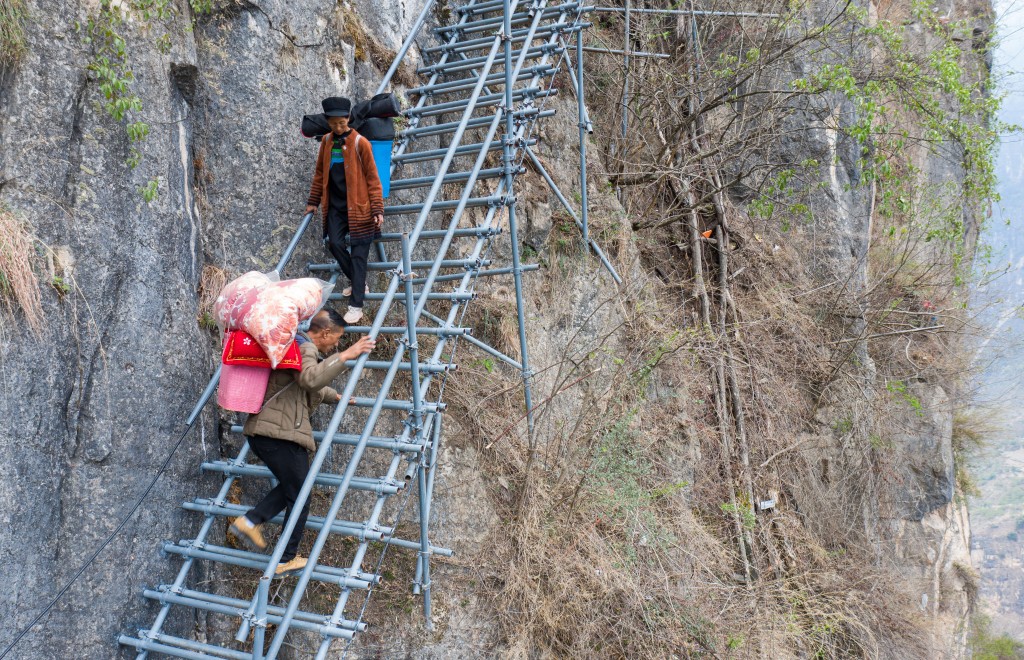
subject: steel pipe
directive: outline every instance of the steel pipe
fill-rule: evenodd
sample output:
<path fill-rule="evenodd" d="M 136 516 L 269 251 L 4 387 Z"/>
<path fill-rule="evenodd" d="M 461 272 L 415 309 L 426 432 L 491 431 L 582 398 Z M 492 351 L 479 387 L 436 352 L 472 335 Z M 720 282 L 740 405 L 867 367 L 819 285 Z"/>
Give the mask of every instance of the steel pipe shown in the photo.
<path fill-rule="evenodd" d="M 204 462 L 200 469 L 206 472 L 214 472 L 236 476 L 248 476 L 266 479 L 276 479 L 272 472 L 265 466 L 252 465 L 238 466 L 226 461 L 217 461 L 213 462 Z M 398 482 L 394 484 L 385 483 L 379 478 L 358 477 L 353 480 L 352 487 L 357 490 L 373 492 L 395 494 L 404 488 L 404 483 Z M 330 487 L 338 485 L 341 479 L 338 475 L 325 474 L 321 473 L 316 477 L 316 484 L 321 486 Z"/>
<path fill-rule="evenodd" d="M 426 48 L 421 51 L 426 55 L 433 55 L 439 53 L 449 54 L 471 50 L 478 50 L 489 45 L 491 37 L 482 37 L 470 40 L 463 40 L 453 39 L 447 44 Z M 579 24 L 563 22 L 546 26 L 536 32 L 535 38 L 550 36 L 555 33 L 562 34 L 590 26 L 590 23 L 583 23 Z M 512 37 L 512 43 L 524 43 L 529 29 L 513 30 Z"/>
<path fill-rule="evenodd" d="M 401 132 L 402 136 L 416 138 L 436 136 L 454 132 L 458 126 L 459 122 L 450 122 Z M 555 111 L 550 110 L 538 112 L 538 107 L 528 107 L 515 112 L 516 119 L 527 122 L 532 117 L 539 119 L 555 116 Z M 490 121 L 494 117 L 479 117 L 470 121 L 470 128 L 479 128 L 483 126 L 490 126 Z"/>
<path fill-rule="evenodd" d="M 473 87 L 480 81 L 477 76 L 452 81 L 414 89 L 411 93 L 426 94 L 434 96 L 456 93 Z M 539 65 L 526 70 L 517 77 L 514 82 L 529 80 L 536 76 L 545 77 L 553 76 L 556 71 L 554 67 Z M 483 79 L 486 85 L 492 85 L 504 80 L 504 75 L 499 73 L 489 75 Z"/>
<path fill-rule="evenodd" d="M 381 449 L 399 452 L 420 451 L 419 447 L 411 443 L 403 442 L 399 441 L 395 438 L 389 438 L 377 436 L 371 436 L 367 442 L 367 446 L 371 448 Z M 349 434 L 335 434 L 333 442 L 343 445 L 354 446 L 359 440 L 360 436 Z M 324 436 L 323 432 L 314 431 L 313 434 L 314 441 L 321 442 Z M 243 426 L 238 425 L 231 426 L 231 431 L 235 433 L 242 433 Z"/>
<path fill-rule="evenodd" d="M 246 613 L 244 609 L 184 596 L 169 592 L 162 592 L 146 589 L 143 595 L 147 598 L 158 601 L 163 604 L 177 604 L 238 618 L 245 617 Z M 290 623 L 299 629 L 338 638 L 351 639 L 354 635 L 354 631 L 314 623 L 292 617 Z M 280 625 L 282 615 L 266 615 L 269 623 Z M 178 656 L 181 657 L 189 657 L 208 658 L 200 654 L 199 656 Z"/>
<path fill-rule="evenodd" d="M 424 204 L 408 204 L 406 205 L 398 205 L 385 207 L 385 216 L 410 214 L 415 213 L 420 213 L 428 206 Z M 493 206 L 502 202 L 503 198 L 499 196 L 486 196 L 488 197 L 472 198 L 466 207 L 482 207 Z M 446 200 L 437 202 L 429 206 L 429 210 L 434 211 L 444 211 L 455 207 L 458 203 L 453 200 L 450 201 Z"/>
<path fill-rule="evenodd" d="M 446 148 L 425 151 L 408 153 L 398 157 L 393 158 L 393 162 L 397 161 L 403 164 L 408 163 L 423 162 L 440 158 L 444 156 L 447 151 Z M 485 145 L 482 143 L 476 143 L 460 146 L 456 151 L 457 156 L 469 155 L 478 153 L 481 148 L 487 147 L 488 151 L 500 150 L 500 144 Z M 527 142 L 533 146 L 539 141 L 535 139 L 532 139 Z M 420 238 L 424 238 L 428 232 L 424 231 Z M 386 234 L 389 236 L 397 236 L 397 234 Z M 388 240 L 397 240 L 395 237 Z"/>
<path fill-rule="evenodd" d="M 495 268 L 478 270 L 473 273 L 474 277 L 505 275 L 510 275 L 514 271 L 509 267 L 503 268 Z M 462 274 L 453 274 L 449 275 L 440 275 L 434 278 L 434 283 L 456 281 L 460 280 L 465 276 Z M 523 272 L 535 271 L 540 269 L 540 264 L 524 264 L 522 267 Z M 424 282 L 426 278 L 417 278 L 413 284 L 420 284 Z"/>
<path fill-rule="evenodd" d="M 767 18 L 779 18 L 780 14 L 768 13 L 715 11 L 701 10 L 681 10 L 659 9 L 629 9 L 630 13 L 675 15 L 698 16 L 702 17 L 707 16 L 736 17 Z M 627 9 L 615 7 L 592 7 L 590 11 L 599 12 L 625 13 Z"/>
<path fill-rule="evenodd" d="M 217 595 L 188 589 L 181 589 L 179 595 L 222 605 L 244 608 L 249 604 L 245 600 Z M 324 615 L 300 610 L 296 613 L 296 617 L 307 622 L 321 624 L 324 620 Z M 344 620 L 334 627 L 363 632 L 367 629 L 367 625 L 350 620 Z M 285 609 L 274 605 L 268 605 L 268 612 L 273 615 L 280 615 Z M 165 586 L 161 586 L 156 591 L 162 591 Z"/>
<path fill-rule="evenodd" d="M 163 546 L 164 552 L 181 556 L 201 559 L 209 561 L 214 561 L 224 564 L 259 570 L 265 570 L 269 556 L 260 555 L 261 559 L 245 557 L 212 550 L 205 547 L 190 547 L 167 542 Z M 321 582 L 354 588 L 366 589 L 370 586 L 367 581 L 353 579 L 324 572 L 317 567 L 313 574 L 313 579 Z"/>
<path fill-rule="evenodd" d="M 419 68 L 418 73 L 423 74 L 437 72 L 447 75 L 476 68 L 487 58 L 480 56 L 477 57 L 467 58 L 456 63 L 449 63 L 442 65 L 431 65 Z M 541 57 L 545 54 L 549 53 L 558 55 L 565 49 L 561 47 L 551 47 L 545 45 L 537 47 L 532 47 L 528 49 L 527 58 L 530 59 L 537 57 Z M 514 51 L 516 56 L 522 51 Z"/>
<path fill-rule="evenodd" d="M 401 190 L 422 187 L 432 184 L 436 177 L 431 176 L 400 179 L 392 182 L 391 190 Z M 444 177 L 444 183 L 448 184 L 462 182 L 468 180 L 470 172 L 459 172 L 454 174 L 450 174 Z M 495 178 L 503 174 L 502 168 L 489 168 L 478 173 L 478 179 L 484 179 Z"/>
<path fill-rule="evenodd" d="M 578 227 L 583 231 L 585 226 L 539 160 L 531 149 L 527 148 L 526 152 L 531 161 L 545 180 L 552 191 Z M 622 280 L 599 245 L 588 237 L 585 241 L 599 258 L 606 269 L 617 284 L 621 284 Z M 586 209 L 586 190 L 585 147 L 584 145 L 581 160 L 581 184 L 583 192 L 581 196 L 582 206 Z"/>
<path fill-rule="evenodd" d="M 455 100 L 442 103 L 426 105 L 406 111 L 406 115 L 410 117 L 426 117 L 449 113 L 464 109 L 468 106 L 464 100 Z M 446 129 L 456 129 L 460 122 L 450 122 L 431 126 L 405 130 L 400 133 L 400 137 L 435 135 L 450 132 Z M 521 100 L 525 98 L 541 98 L 555 94 L 558 90 L 543 90 L 538 87 L 523 88 L 515 92 L 515 100 Z M 473 106 L 478 109 L 500 104 L 505 98 L 501 93 L 486 94 Z M 522 119 L 535 115 L 542 116 L 553 116 L 554 110 L 546 111 L 550 114 L 541 115 L 539 110 L 535 108 L 525 108 L 515 112 L 516 117 Z M 484 116 L 471 119 L 468 128 L 478 128 L 489 125 L 492 118 Z M 435 129 L 435 132 L 427 133 L 427 129 Z"/>

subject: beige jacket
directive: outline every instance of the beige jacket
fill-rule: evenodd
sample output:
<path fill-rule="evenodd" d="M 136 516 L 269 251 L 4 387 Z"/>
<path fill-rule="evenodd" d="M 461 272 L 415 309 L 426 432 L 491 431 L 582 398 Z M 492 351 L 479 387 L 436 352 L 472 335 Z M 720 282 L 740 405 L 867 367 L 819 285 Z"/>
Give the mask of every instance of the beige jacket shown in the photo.
<path fill-rule="evenodd" d="M 335 354 L 321 361 L 319 352 L 311 340 L 300 344 L 302 370 L 273 370 L 269 380 L 262 410 L 256 414 L 250 415 L 242 430 L 246 436 L 259 435 L 294 442 L 309 450 L 315 450 L 309 414 L 321 403 L 336 404 L 340 399 L 339 393 L 327 385 L 346 369 L 339 354 Z"/>

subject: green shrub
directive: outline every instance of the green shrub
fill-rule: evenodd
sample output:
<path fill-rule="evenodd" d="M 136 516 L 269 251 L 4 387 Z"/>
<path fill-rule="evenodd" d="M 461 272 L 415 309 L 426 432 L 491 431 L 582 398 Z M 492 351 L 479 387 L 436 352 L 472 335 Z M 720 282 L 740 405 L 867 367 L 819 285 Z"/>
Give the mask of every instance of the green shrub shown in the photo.
<path fill-rule="evenodd" d="M 969 641 L 973 660 L 1024 660 L 1024 643 L 1015 640 L 1005 634 L 997 636 L 991 631 L 991 619 L 983 615 L 977 615 L 972 621 L 970 639 Z"/>

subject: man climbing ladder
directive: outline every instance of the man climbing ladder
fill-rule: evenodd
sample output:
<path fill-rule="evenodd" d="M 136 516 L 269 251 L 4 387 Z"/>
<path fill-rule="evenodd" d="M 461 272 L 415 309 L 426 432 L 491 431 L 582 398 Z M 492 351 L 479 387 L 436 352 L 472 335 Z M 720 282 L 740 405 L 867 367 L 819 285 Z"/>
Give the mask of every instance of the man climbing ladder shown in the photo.
<path fill-rule="evenodd" d="M 329 249 L 351 284 L 343 293 L 349 297 L 349 307 L 343 318 L 347 324 L 353 324 L 361 321 L 366 285 L 367 262 L 371 243 L 379 236 L 383 221 L 383 204 L 382 187 L 375 163 L 370 142 L 348 125 L 352 102 L 345 97 L 329 97 L 321 102 L 331 130 L 321 141 L 306 210 L 307 214 L 321 207 L 324 235 Z M 348 250 L 345 245 L 345 234 L 348 234 Z"/>

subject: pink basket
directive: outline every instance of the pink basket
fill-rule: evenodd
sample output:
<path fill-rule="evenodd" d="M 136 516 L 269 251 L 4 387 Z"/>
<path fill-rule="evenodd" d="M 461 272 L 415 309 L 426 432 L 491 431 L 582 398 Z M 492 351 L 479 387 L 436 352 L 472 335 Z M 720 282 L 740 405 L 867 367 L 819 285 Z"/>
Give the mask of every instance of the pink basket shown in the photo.
<path fill-rule="evenodd" d="M 264 367 L 243 366 L 222 364 L 218 391 L 218 405 L 227 410 L 249 413 L 258 413 L 262 407 L 268 384 L 271 369 Z"/>

